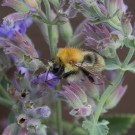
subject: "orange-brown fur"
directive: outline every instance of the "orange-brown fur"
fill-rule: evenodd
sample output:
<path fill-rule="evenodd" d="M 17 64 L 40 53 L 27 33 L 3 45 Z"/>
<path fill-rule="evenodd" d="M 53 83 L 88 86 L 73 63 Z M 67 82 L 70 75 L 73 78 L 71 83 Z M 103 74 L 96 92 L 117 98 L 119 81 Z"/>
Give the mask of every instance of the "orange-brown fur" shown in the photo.
<path fill-rule="evenodd" d="M 83 57 L 82 58 L 83 55 L 81 50 L 74 48 L 62 48 L 61 50 L 60 48 L 57 54 L 57 58 L 60 58 L 63 63 L 65 64 L 66 63 L 70 63 L 70 61 L 74 62 L 78 62 L 82 61 Z"/>
<path fill-rule="evenodd" d="M 83 59 L 83 55 L 82 51 L 76 48 L 62 48 L 61 50 L 60 48 L 56 56 L 56 60 L 59 61 L 59 58 L 65 66 L 65 72 L 67 72 L 71 70 L 78 70 L 78 67 L 73 66 L 69 63 L 71 62 L 78 63 L 76 62 L 81 62 Z"/>

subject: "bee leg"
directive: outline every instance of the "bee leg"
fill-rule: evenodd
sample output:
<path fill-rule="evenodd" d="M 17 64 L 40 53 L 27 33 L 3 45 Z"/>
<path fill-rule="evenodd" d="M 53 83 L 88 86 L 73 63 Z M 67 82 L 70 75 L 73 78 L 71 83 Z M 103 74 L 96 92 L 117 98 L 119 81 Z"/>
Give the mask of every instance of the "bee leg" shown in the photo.
<path fill-rule="evenodd" d="M 88 72 L 83 71 L 83 72 L 88 78 L 90 82 L 96 85 L 103 85 L 103 83 L 101 83 L 97 84 L 91 74 L 86 73 Z"/>
<path fill-rule="evenodd" d="M 70 77 L 68 76 L 78 73 L 75 71 L 71 71 L 67 72 L 63 74 L 62 74 L 61 78 L 65 78 Z"/>
<path fill-rule="evenodd" d="M 103 83 L 96 83 L 93 77 L 89 74 L 88 76 L 87 76 L 91 83 L 92 83 L 96 85 L 103 85 Z"/>
<path fill-rule="evenodd" d="M 95 81 L 93 77 L 89 74 L 90 75 L 87 75 L 88 78 L 90 82 L 94 83 Z"/>

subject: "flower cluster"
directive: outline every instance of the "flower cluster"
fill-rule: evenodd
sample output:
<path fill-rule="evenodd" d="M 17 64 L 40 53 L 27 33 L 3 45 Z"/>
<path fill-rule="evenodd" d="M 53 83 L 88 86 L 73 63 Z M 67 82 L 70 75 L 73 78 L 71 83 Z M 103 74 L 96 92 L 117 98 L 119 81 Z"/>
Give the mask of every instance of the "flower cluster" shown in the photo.
<path fill-rule="evenodd" d="M 126 70 L 127 71 L 135 72 L 135 62 L 129 63 L 134 53 L 135 41 L 134 31 L 131 22 L 132 16 L 130 12 L 127 12 L 127 7 L 122 0 L 52 0 L 3 0 L 2 6 L 7 6 L 14 9 L 16 11 L 3 18 L 3 21 L 0 25 L 0 90 L 3 92 L 0 95 L 0 103 L 8 105 L 11 107 L 13 122 L 8 125 L 4 130 L 3 135 L 29 135 L 34 134 L 41 135 L 45 135 L 49 134 L 54 135 L 59 135 L 66 134 L 70 131 L 76 132 L 74 134 L 84 135 L 86 132 L 79 127 L 79 134 L 76 127 L 82 124 L 83 128 L 88 130 L 89 134 L 94 135 L 101 135 L 99 134 L 107 135 L 108 132 L 107 121 L 98 122 L 100 116 L 116 106 L 124 95 L 128 87 L 127 85 L 123 85 L 124 80 L 123 76 Z M 55 57 L 58 49 L 59 37 L 63 39 L 65 43 L 65 47 L 73 47 L 85 52 L 81 56 L 83 57 L 80 66 L 72 67 L 77 64 L 73 59 L 72 63 L 75 64 L 71 66 L 71 61 L 66 65 L 73 70 L 68 72 L 63 62 L 61 67 L 57 66 L 54 70 L 58 70 L 58 74 L 66 72 L 67 74 L 64 76 L 70 76 L 70 72 L 75 75 L 78 73 L 77 79 L 69 82 L 65 77 L 53 74 L 52 70 L 54 65 L 59 61 L 61 62 L 61 59 Z M 33 22 L 38 25 L 49 48 L 50 54 L 50 59 L 54 59 L 44 63 L 42 58 L 39 56 L 34 44 L 27 34 L 27 29 L 31 26 Z M 61 101 L 65 101 L 70 110 L 68 113 L 72 116 L 71 120 L 75 121 L 74 124 L 66 122 L 65 118 L 62 126 L 62 108 Z M 117 50 L 126 46 L 130 51 L 123 63 L 120 59 Z M 74 32 L 70 20 L 76 18 L 80 13 L 83 17 L 83 21 L 79 23 Z M 100 67 L 100 54 L 105 64 L 103 73 L 95 71 Z M 94 56 L 89 56 L 85 58 L 84 54 L 88 54 L 89 50 Z M 74 74 L 74 68 L 78 70 Z M 93 67 L 90 65 L 94 61 Z M 84 48 L 88 48 L 87 52 Z M 83 66 L 85 62 L 87 66 Z M 90 70 L 91 72 L 84 72 Z M 92 81 L 89 80 L 91 76 Z M 91 73 L 88 76 L 87 73 Z M 90 124 L 84 124 L 88 122 Z M 64 127 L 64 132 L 62 131 Z"/>

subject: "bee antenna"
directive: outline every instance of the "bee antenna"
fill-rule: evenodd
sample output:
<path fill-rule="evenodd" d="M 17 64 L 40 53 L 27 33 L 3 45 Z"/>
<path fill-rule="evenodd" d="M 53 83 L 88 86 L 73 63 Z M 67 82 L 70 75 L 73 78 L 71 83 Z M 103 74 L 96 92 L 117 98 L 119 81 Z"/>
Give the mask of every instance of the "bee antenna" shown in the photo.
<path fill-rule="evenodd" d="M 44 61 L 49 62 L 49 60 L 45 59 L 46 58 L 42 58 L 32 57 L 36 59 L 37 59 L 41 61 L 41 60 Z M 50 61 L 53 62 L 54 62 L 54 58 L 53 57 Z"/>
<path fill-rule="evenodd" d="M 32 57 L 35 59 L 37 59 L 41 61 L 47 61 L 48 63 L 48 60 L 43 58 Z"/>

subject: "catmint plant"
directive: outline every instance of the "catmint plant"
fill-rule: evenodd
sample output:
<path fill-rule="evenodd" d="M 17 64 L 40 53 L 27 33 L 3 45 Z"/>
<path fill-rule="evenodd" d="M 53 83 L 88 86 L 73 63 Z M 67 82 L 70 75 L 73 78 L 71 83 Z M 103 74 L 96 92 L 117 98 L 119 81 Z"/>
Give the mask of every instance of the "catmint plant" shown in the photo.
<path fill-rule="evenodd" d="M 3 18 L 3 20 L 0 24 L 0 104 L 4 105 L 10 108 L 11 111 L 8 118 L 7 126 L 3 131 L 2 135 L 83 135 L 120 135 L 125 134 L 135 121 L 135 114 L 112 114 L 110 115 L 106 113 L 117 105 L 128 89 L 128 84 L 124 84 L 124 75 L 126 71 L 135 73 L 135 61 L 130 62 L 134 54 L 135 48 L 135 39 L 134 28 L 131 22 L 133 16 L 131 12 L 127 11 L 127 5 L 125 5 L 123 0 L 43 0 L 3 0 L 1 6 L 6 6 L 12 8 L 14 11 Z M 105 62 L 105 66 L 102 73 L 103 79 L 94 77 L 95 82 L 90 81 L 84 73 L 75 80 L 69 81 L 65 77 L 61 78 L 52 72 L 51 71 L 59 46 L 59 42 L 61 39 L 65 44 L 64 48 L 77 48 L 83 50 L 92 51 L 96 52 L 104 58 Z M 27 31 L 33 23 L 37 24 L 40 31 L 43 36 L 45 41 L 49 47 L 50 59 L 42 58 L 35 47 L 34 43 L 27 33 Z M 78 16 L 82 16 L 83 19 L 74 30 L 71 23 L 71 19 L 76 19 Z M 129 51 L 126 57 L 120 60 L 118 50 L 126 47 Z M 8 73 L 12 71 L 12 75 Z M 68 116 L 65 117 L 66 113 Z"/>

